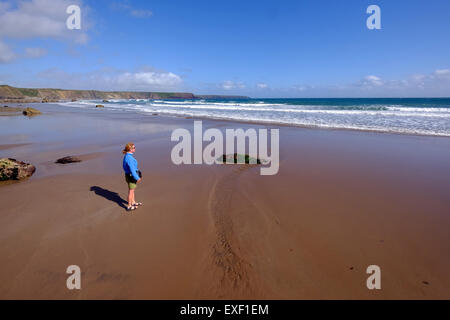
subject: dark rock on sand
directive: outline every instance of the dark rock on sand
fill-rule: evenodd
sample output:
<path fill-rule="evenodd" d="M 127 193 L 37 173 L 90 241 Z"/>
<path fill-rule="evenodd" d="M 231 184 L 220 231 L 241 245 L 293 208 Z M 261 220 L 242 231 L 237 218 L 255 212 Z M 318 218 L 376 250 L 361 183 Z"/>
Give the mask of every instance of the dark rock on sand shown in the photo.
<path fill-rule="evenodd" d="M 27 107 L 26 109 L 22 111 L 23 115 L 30 116 L 32 116 L 37 115 L 42 113 L 38 110 L 30 107 Z"/>
<path fill-rule="evenodd" d="M 96 108 L 102 108 L 105 106 L 103 105 L 100 104 L 96 105 Z"/>
<path fill-rule="evenodd" d="M 5 105 L 2 107 L 6 108 L 9 106 Z"/>
<path fill-rule="evenodd" d="M 218 159 L 225 163 L 227 162 L 227 159 L 232 159 L 231 163 L 248 164 L 250 164 L 251 161 L 255 163 L 256 164 L 261 164 L 261 160 L 258 158 L 253 158 L 251 157 L 247 154 L 243 154 L 233 153 L 235 154 L 224 155 Z"/>
<path fill-rule="evenodd" d="M 56 160 L 55 163 L 63 164 L 79 162 L 83 161 L 79 158 L 74 156 L 67 156 Z"/>
<path fill-rule="evenodd" d="M 71 99 L 71 102 L 76 102 L 78 100 L 76 99 Z"/>
<path fill-rule="evenodd" d="M 106 103 L 110 102 L 109 101 L 105 99 L 101 102 Z"/>
<path fill-rule="evenodd" d="M 35 166 L 26 163 L 21 161 L 17 161 L 16 159 L 8 158 L 0 158 L 0 181 L 14 180 L 18 180 L 26 178 L 31 176 L 36 170 Z"/>

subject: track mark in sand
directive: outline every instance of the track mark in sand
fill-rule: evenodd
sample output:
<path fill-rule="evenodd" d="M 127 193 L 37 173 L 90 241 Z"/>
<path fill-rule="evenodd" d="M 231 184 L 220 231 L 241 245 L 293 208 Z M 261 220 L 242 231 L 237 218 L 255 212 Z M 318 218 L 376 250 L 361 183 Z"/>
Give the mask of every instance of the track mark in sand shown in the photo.
<path fill-rule="evenodd" d="M 216 236 L 216 240 L 212 248 L 211 258 L 215 266 L 219 268 L 221 274 L 215 289 L 220 292 L 226 292 L 228 288 L 233 290 L 233 292 L 242 292 L 247 293 L 252 291 L 252 284 L 250 279 L 252 266 L 240 255 L 238 239 L 233 231 L 233 221 L 230 215 L 232 200 L 239 177 L 244 171 L 249 169 L 254 166 L 249 165 L 247 166 L 241 166 L 216 181 L 211 191 L 209 198 L 209 211 L 213 220 Z"/>

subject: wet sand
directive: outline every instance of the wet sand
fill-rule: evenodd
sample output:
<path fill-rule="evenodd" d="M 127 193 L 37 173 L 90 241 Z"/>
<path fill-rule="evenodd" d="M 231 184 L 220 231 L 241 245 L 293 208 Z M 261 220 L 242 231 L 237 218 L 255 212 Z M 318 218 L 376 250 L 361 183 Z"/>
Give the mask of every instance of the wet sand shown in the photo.
<path fill-rule="evenodd" d="M 10 144 L 0 145 L 0 150 L 4 150 L 8 149 L 15 148 L 28 145 L 27 143 L 23 143 L 21 144 Z"/>
<path fill-rule="evenodd" d="M 173 128 L 183 127 L 192 130 L 193 119 L 73 110 L 42 105 L 44 114 L 31 119 L 16 117 L 0 119 L 2 145 L 16 144 L 14 148 L 0 148 L 0 157 L 11 157 L 36 164 L 36 174 L 26 181 L 0 185 L 0 254 L 2 261 L 0 272 L 0 299 L 221 299 L 450 299 L 450 139 L 360 132 L 280 127 L 280 170 L 276 176 L 260 176 L 258 166 L 238 165 L 173 165 L 169 154 L 175 143 L 169 140 Z M 131 214 L 124 210 L 127 191 L 121 167 L 121 148 L 129 140 L 137 144 L 136 157 L 145 176 L 136 191 L 136 199 L 145 204 Z M 82 289 L 71 291 L 66 288 L 66 267 L 73 264 L 80 266 L 82 273 Z M 374 264 L 381 267 L 381 290 L 368 290 L 366 268 Z M 203 127 L 232 128 L 271 128 L 270 126 L 203 120 Z M 81 155 L 84 162 L 65 165 L 54 164 L 55 159 L 69 155 Z"/>

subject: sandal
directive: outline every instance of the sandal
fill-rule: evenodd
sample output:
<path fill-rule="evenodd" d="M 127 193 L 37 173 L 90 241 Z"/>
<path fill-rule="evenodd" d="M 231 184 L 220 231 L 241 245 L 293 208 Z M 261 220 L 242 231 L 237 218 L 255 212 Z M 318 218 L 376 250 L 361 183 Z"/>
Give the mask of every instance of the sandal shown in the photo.
<path fill-rule="evenodd" d="M 133 204 L 133 206 L 138 207 L 138 206 L 142 206 L 143 204 L 139 202 L 137 202 Z"/>
<path fill-rule="evenodd" d="M 137 209 L 137 207 L 133 205 L 129 207 L 127 207 L 126 211 L 133 211 Z"/>

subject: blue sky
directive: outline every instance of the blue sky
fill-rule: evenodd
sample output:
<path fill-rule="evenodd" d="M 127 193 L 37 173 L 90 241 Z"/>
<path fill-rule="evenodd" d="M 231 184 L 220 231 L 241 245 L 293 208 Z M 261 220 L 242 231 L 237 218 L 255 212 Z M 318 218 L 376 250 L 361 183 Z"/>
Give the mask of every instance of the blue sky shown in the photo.
<path fill-rule="evenodd" d="M 234 1 L 134 1 L 38 0 L 8 1 L 0 0 L 0 83 L 26 87 L 53 87 L 73 89 L 126 90 L 149 91 L 187 91 L 202 94 L 240 94 L 255 97 L 353 97 L 450 96 L 450 0 L 395 0 L 360 0 Z M 81 30 L 67 30 L 66 25 L 66 7 L 75 3 L 81 7 Z M 366 27 L 367 7 L 373 3 L 381 8 L 381 30 L 370 30 Z"/>

